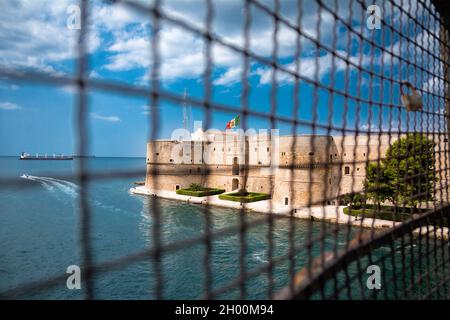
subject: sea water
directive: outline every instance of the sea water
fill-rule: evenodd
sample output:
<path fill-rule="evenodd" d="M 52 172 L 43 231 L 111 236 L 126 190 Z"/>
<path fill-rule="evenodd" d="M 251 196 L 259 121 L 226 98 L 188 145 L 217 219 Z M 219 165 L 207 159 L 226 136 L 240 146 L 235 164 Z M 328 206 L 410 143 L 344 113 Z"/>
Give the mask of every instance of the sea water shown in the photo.
<path fill-rule="evenodd" d="M 20 161 L 15 157 L 1 157 L 0 162 L 0 177 L 15 181 L 13 186 L 2 183 L 0 190 L 0 293 L 25 283 L 63 274 L 70 265 L 82 265 L 80 246 L 79 215 L 77 198 L 80 190 L 76 180 L 54 178 L 59 175 L 75 173 L 76 161 Z M 153 243 L 153 207 L 158 206 L 160 215 L 160 236 L 163 244 L 178 242 L 202 235 L 205 231 L 205 219 L 208 218 L 215 232 L 239 223 L 239 210 L 211 207 L 206 212 L 204 206 L 175 201 L 136 195 L 129 193 L 134 181 L 145 178 L 128 178 L 93 180 L 88 183 L 87 194 L 91 217 L 91 245 L 94 262 L 100 263 L 151 247 Z M 265 271 L 247 280 L 245 290 L 247 299 L 268 298 L 269 279 L 272 279 L 275 292 L 288 284 L 290 266 L 288 256 L 290 246 L 289 235 L 292 231 L 294 245 L 300 248 L 295 255 L 295 270 L 300 270 L 306 263 L 309 256 L 316 256 L 322 251 L 342 248 L 355 233 L 355 229 L 296 219 L 291 230 L 290 218 L 275 218 L 271 233 L 267 223 L 256 225 L 246 231 L 244 268 L 249 272 L 269 262 L 269 235 L 272 239 L 272 258 L 277 259 L 271 274 Z M 205 275 L 209 272 L 212 280 L 211 288 L 216 289 L 236 279 L 240 274 L 241 238 L 234 233 L 214 239 L 209 252 L 209 268 L 205 267 L 206 246 L 201 243 L 188 246 L 182 249 L 164 253 L 160 261 L 163 299 L 191 299 L 201 297 L 205 288 Z M 154 259 L 146 259 L 116 270 L 94 275 L 94 297 L 102 299 L 155 299 L 156 276 Z M 99 172 L 111 172 L 117 170 L 145 170 L 145 158 L 86 158 L 88 170 Z M 81 290 L 68 290 L 65 280 L 52 288 L 26 293 L 22 298 L 43 299 L 80 299 L 84 297 L 83 286 Z M 383 267 L 384 277 L 393 276 L 393 266 L 400 261 L 402 253 L 395 244 L 394 251 L 398 261 L 393 264 L 385 261 Z M 267 214 L 248 213 L 245 217 L 248 222 L 267 219 Z M 239 287 L 221 294 L 218 298 L 238 298 L 240 293 Z M 364 283 L 354 281 L 352 291 L 370 294 Z M 392 247 L 383 247 L 373 252 L 372 259 L 392 251 Z M 312 239 L 316 239 L 310 251 L 301 247 Z M 341 274 L 337 277 L 342 286 L 345 282 L 345 275 Z M 327 228 L 323 241 L 319 240 L 322 228 Z M 365 261 L 359 273 L 366 273 L 365 268 L 369 261 Z M 330 232 L 337 227 L 338 233 Z"/>

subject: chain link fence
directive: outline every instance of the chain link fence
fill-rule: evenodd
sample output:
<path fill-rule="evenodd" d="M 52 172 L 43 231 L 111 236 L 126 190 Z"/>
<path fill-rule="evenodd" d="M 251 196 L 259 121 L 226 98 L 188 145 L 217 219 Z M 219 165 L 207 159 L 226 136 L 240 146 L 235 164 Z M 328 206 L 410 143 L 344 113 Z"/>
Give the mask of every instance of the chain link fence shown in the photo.
<path fill-rule="evenodd" d="M 297 7 L 294 20 L 283 15 L 281 1 L 243 0 L 242 42 L 238 44 L 214 33 L 212 26 L 217 14 L 214 0 L 204 0 L 205 16 L 203 23 L 189 21 L 165 9 L 164 1 L 156 0 L 149 3 L 127 0 L 107 1 L 110 6 L 121 5 L 146 15 L 151 22 L 150 49 L 152 59 L 148 86 L 134 85 L 89 77 L 89 56 L 87 52 L 88 23 L 92 13 L 90 1 L 80 0 L 81 28 L 79 32 L 77 70 L 72 76 L 58 76 L 30 70 L 18 70 L 0 65 L 0 75 L 20 82 L 43 83 L 53 86 L 73 85 L 77 88 L 76 114 L 77 154 L 87 154 L 90 138 L 87 128 L 88 92 L 93 91 L 147 98 L 153 109 L 149 116 L 150 141 L 156 140 L 160 129 L 158 105 L 167 101 L 180 105 L 187 103 L 203 112 L 207 129 L 215 112 L 239 112 L 244 131 L 250 118 L 267 119 L 272 129 L 282 123 L 292 128 L 287 162 L 278 164 L 293 177 L 302 172 L 304 191 L 297 188 L 296 179 L 292 178 L 285 199 L 289 218 L 288 251 L 281 255 L 275 255 L 273 225 L 280 215 L 268 214 L 251 220 L 246 217 L 246 205 L 241 205 L 238 224 L 219 229 L 213 229 L 210 213 L 215 208 L 207 202 L 204 206 L 204 230 L 196 238 L 164 244 L 161 239 L 162 213 L 158 201 L 149 201 L 152 220 L 152 246 L 107 262 L 94 264 L 91 234 L 92 224 L 87 189 L 89 181 L 146 176 L 154 190 L 165 176 L 158 170 L 155 159 L 147 159 L 147 171 L 96 172 L 88 170 L 85 159 L 79 158 L 76 176 L 80 189 L 78 200 L 80 224 L 79 232 L 85 299 L 95 299 L 94 285 L 96 276 L 143 261 L 152 261 L 155 278 L 154 297 L 164 299 L 164 279 L 171 276 L 164 273 L 162 262 L 164 257 L 198 244 L 204 245 L 203 263 L 205 279 L 200 298 L 216 299 L 231 291 L 238 298 L 249 298 L 249 280 L 261 275 L 267 276 L 267 299 L 442 299 L 450 296 L 448 163 L 449 57 L 449 15 L 444 1 L 394 0 L 371 3 L 363 0 L 335 1 L 291 1 Z M 167 90 L 161 83 L 160 69 L 165 57 L 160 47 L 160 32 L 163 24 L 170 24 L 201 39 L 204 45 L 203 98 L 188 97 Z M 224 47 L 240 57 L 242 94 L 239 107 L 212 100 L 215 44 Z M 231 235 L 239 238 L 239 276 L 222 286 L 215 286 L 211 263 L 214 240 Z M 247 233 L 252 228 L 267 228 L 267 262 L 261 262 L 257 268 L 249 269 L 246 263 Z M 269 113 L 251 106 L 251 81 L 255 64 L 263 66 L 270 84 Z M 259 52 L 252 42 L 251 27 L 255 12 L 268 18 L 272 22 L 270 55 Z M 0 293 L 3 298 L 16 298 L 33 291 L 39 292 L 66 281 L 66 273 L 22 285 Z M 277 96 L 284 80 L 288 78 L 293 88 L 291 115 L 280 115 Z M 296 35 L 288 45 L 295 51 L 293 60 L 286 62 L 280 56 L 283 29 Z M 307 237 L 299 241 L 296 237 L 294 224 L 301 211 L 308 219 Z M 313 5 L 316 19 L 313 31 L 304 28 L 305 5 Z M 285 266 L 286 280 L 281 287 L 275 285 L 274 270 L 280 263 Z M 253 167 L 247 158 L 239 174 L 245 188 Z M 267 179 L 272 197 L 278 187 L 273 173 Z M 301 90 L 308 90 L 313 101 L 306 106 L 300 98 Z M 17 180 L 2 180 L 2 188 L 14 187 Z M 297 150 L 305 144 L 310 148 L 308 157 Z M 309 118 L 299 118 L 299 111 L 308 108 Z M 210 170 L 206 168 L 199 173 L 208 181 Z M 304 205 L 298 205 L 294 200 L 301 192 Z M 303 50 L 305 41 L 312 46 L 307 56 Z M 331 61 L 323 76 L 325 57 Z M 272 198 L 269 211 L 275 211 L 277 205 Z M 311 135 L 298 136 L 299 127 Z"/>

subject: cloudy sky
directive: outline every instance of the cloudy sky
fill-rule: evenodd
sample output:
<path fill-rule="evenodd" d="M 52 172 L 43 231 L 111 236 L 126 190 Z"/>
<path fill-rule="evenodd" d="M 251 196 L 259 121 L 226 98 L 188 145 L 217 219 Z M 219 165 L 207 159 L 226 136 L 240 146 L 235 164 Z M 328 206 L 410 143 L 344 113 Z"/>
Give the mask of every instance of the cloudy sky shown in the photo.
<path fill-rule="evenodd" d="M 398 85 L 358 70 L 355 66 L 398 80 L 409 80 L 415 87 L 433 94 L 424 94 L 426 109 L 439 113 L 441 101 L 437 96 L 442 90 L 442 67 L 438 62 L 440 46 L 438 39 L 439 31 L 435 19 L 413 0 L 395 1 L 395 5 L 377 0 L 385 26 L 371 31 L 366 24 L 368 16 L 365 9 L 358 1 L 323 1 L 329 10 L 318 7 L 315 1 L 283 0 L 279 9 L 284 22 L 278 24 L 276 36 L 276 61 L 285 71 L 276 71 L 274 87 L 273 67 L 251 57 L 248 69 L 249 109 L 269 115 L 274 105 L 276 115 L 286 119 L 300 119 L 304 124 L 295 128 L 298 134 L 313 132 L 308 123 L 314 121 L 322 125 L 364 130 L 411 129 L 436 130 L 440 122 L 425 118 L 387 107 L 349 99 L 325 89 L 315 90 L 314 81 L 340 92 L 347 91 L 350 95 L 387 104 L 400 105 Z M 1 0 L 0 21 L 0 69 L 40 71 L 55 76 L 70 76 L 76 72 L 78 30 L 68 27 L 73 25 L 74 0 Z M 0 73 L 0 155 L 16 155 L 22 151 L 48 153 L 74 153 L 76 88 L 24 82 L 8 78 Z M 88 28 L 89 77 L 102 81 L 123 83 L 131 86 L 148 87 L 154 64 L 151 56 L 153 31 L 152 18 L 123 5 L 112 5 L 107 1 L 91 1 Z M 173 130 L 183 126 L 183 113 L 180 105 L 166 100 L 160 100 L 157 106 L 151 106 L 148 99 L 107 92 L 89 91 L 89 123 L 90 153 L 99 156 L 143 156 L 150 131 L 150 118 L 155 107 L 159 112 L 159 138 L 168 138 Z M 158 79 L 163 90 L 181 96 L 185 89 L 192 98 L 203 99 L 205 90 L 203 76 L 206 66 L 206 43 L 201 37 L 164 20 L 159 33 L 160 68 Z M 242 55 L 215 42 L 211 48 L 212 67 L 211 71 L 212 101 L 236 110 L 228 112 L 212 110 L 209 128 L 224 129 L 227 121 L 237 115 L 242 105 L 242 78 L 244 65 Z M 213 1 L 213 18 L 209 30 L 225 42 L 238 48 L 244 47 L 245 10 L 242 1 L 234 0 Z M 255 55 L 268 61 L 274 58 L 274 19 L 255 5 L 250 5 L 249 49 Z M 168 16 L 181 20 L 199 30 L 205 30 L 207 13 L 205 1 L 199 0 L 163 1 L 163 10 Z M 278 128 L 282 134 L 292 134 L 292 123 L 278 121 L 271 123 L 268 118 L 251 116 L 248 120 L 248 127 L 259 129 Z M 205 121 L 205 110 L 192 105 L 191 121 Z M 301 76 L 298 96 L 299 108 L 294 115 L 295 72 Z M 272 11 L 275 7 L 274 0 L 259 1 Z M 400 8 L 418 19 L 410 22 Z M 302 34 L 299 38 L 297 32 L 286 24 L 300 27 Z M 315 133 L 326 134 L 327 130 L 318 126 Z M 317 48 L 316 41 L 324 44 L 326 48 Z M 152 1 L 139 1 L 144 5 L 152 5 Z M 362 41 L 355 32 L 362 35 L 368 41 Z M 337 21 L 331 11 L 340 17 Z M 399 31 L 393 33 L 389 26 Z M 270 99 L 273 92 L 276 99 Z"/>

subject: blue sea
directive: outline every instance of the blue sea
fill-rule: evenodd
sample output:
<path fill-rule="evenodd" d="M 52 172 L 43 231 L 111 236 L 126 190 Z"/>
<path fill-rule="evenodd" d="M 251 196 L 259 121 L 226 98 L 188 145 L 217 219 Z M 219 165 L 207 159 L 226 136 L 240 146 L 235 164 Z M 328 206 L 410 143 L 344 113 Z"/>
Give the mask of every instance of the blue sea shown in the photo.
<path fill-rule="evenodd" d="M 2 183 L 0 190 L 0 293 L 25 283 L 65 273 L 68 265 L 81 265 L 77 198 L 79 187 L 74 179 L 61 180 L 54 177 L 64 174 L 75 174 L 75 161 L 20 161 L 15 157 L 0 157 L 0 177 L 13 179 L 18 183 L 12 187 Z M 88 186 L 88 202 L 91 209 L 92 223 L 91 234 L 94 263 L 107 261 L 152 246 L 152 201 L 157 201 L 161 216 L 161 236 L 164 244 L 180 241 L 201 235 L 205 232 L 205 213 L 209 218 L 215 231 L 237 224 L 239 220 L 239 210 L 213 207 L 206 213 L 203 206 L 168 200 L 135 195 L 128 193 L 134 182 L 145 178 L 131 178 L 107 179 L 91 181 Z M 205 245 L 197 244 L 163 255 L 161 262 L 163 299 L 194 299 L 202 296 L 205 286 Z M 155 284 L 154 261 L 148 259 L 119 269 L 96 275 L 94 283 L 94 297 L 100 299 L 155 299 Z M 210 264 L 213 290 L 236 279 L 239 275 L 240 238 L 234 234 L 215 239 L 212 243 Z M 273 256 L 279 257 L 273 271 L 275 289 L 280 289 L 288 283 L 289 275 L 288 251 L 290 222 L 289 218 L 275 218 L 272 235 L 274 245 Z M 247 245 L 245 260 L 247 272 L 253 270 L 268 261 L 268 228 L 265 223 L 249 229 L 245 238 Z M 115 170 L 145 170 L 145 158 L 87 158 L 88 169 L 100 172 L 111 172 Z M 30 292 L 20 297 L 30 299 L 83 299 L 83 290 L 69 290 L 64 281 L 52 288 Z M 295 245 L 300 246 L 306 242 L 309 234 L 318 238 L 324 225 L 330 231 L 337 226 L 296 219 L 293 228 Z M 246 281 L 246 299 L 268 298 L 268 274 L 264 272 Z M 330 250 L 336 245 L 341 248 L 346 242 L 347 229 L 340 226 L 337 236 L 328 231 L 323 241 L 325 250 Z M 295 256 L 296 270 L 305 265 L 308 254 L 303 248 Z M 239 289 L 231 289 L 217 298 L 239 298 Z M 257 213 L 248 213 L 245 218 L 250 222 L 266 217 Z M 311 255 L 317 255 L 322 248 L 318 240 L 311 249 Z M 374 256 L 390 250 L 386 247 L 374 252 Z M 393 270 L 387 262 L 383 270 Z M 344 281 L 344 276 L 340 275 L 338 279 Z M 355 230 L 349 230 L 351 237 Z M 21 177 L 24 173 L 29 177 Z"/>

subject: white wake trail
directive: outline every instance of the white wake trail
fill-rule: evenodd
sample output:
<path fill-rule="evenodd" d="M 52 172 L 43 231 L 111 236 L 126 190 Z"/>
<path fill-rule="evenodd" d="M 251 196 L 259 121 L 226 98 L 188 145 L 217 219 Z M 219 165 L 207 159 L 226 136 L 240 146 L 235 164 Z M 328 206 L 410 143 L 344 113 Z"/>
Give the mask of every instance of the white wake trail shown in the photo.
<path fill-rule="evenodd" d="M 56 188 L 58 190 L 74 198 L 77 196 L 78 192 L 78 187 L 76 184 L 69 181 L 47 177 L 43 177 L 28 175 L 22 175 L 21 178 L 22 178 L 38 182 L 42 184 L 47 190 L 52 191 Z"/>
<path fill-rule="evenodd" d="M 35 178 L 39 178 L 37 177 L 28 175 L 22 175 L 21 178 L 33 181 L 40 183 L 43 187 L 49 191 L 54 191 L 54 187 L 52 186 L 48 183 L 44 181 Z"/>
<path fill-rule="evenodd" d="M 79 186 L 76 184 L 70 181 L 48 177 L 44 177 L 28 175 L 25 174 L 20 177 L 22 178 L 41 183 L 48 191 L 59 191 L 65 194 L 74 199 L 78 196 L 79 192 Z M 121 211 L 121 209 L 114 206 L 105 204 L 100 201 L 93 199 L 89 199 L 93 204 L 94 206 L 99 207 L 111 211 Z"/>

